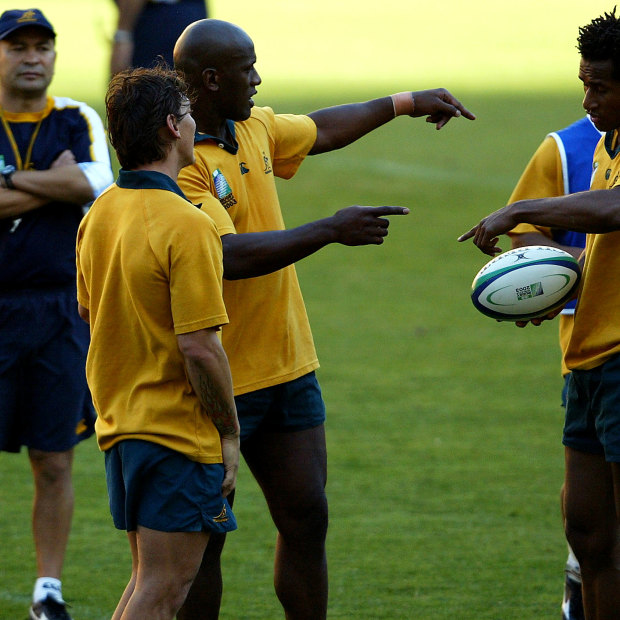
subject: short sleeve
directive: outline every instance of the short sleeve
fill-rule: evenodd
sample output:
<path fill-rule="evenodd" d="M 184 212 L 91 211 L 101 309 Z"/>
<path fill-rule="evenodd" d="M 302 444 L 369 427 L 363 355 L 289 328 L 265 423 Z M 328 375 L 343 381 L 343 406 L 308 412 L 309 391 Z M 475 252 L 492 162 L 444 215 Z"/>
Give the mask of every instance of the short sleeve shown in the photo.
<path fill-rule="evenodd" d="M 521 200 L 559 196 L 564 195 L 564 187 L 561 158 L 555 140 L 548 135 L 538 148 L 528 163 L 510 197 L 508 204 Z M 549 228 L 536 226 L 522 222 L 507 234 L 521 234 L 533 232 L 539 232 L 550 238 L 552 233 Z"/>

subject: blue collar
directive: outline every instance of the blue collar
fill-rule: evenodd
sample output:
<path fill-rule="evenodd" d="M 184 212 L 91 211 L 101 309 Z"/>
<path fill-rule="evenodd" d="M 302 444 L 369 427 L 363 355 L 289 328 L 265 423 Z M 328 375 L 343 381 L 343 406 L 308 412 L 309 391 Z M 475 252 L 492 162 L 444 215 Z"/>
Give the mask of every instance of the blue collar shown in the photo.
<path fill-rule="evenodd" d="M 176 194 L 182 198 L 189 201 L 175 181 L 165 174 L 156 171 L 138 170 L 130 170 L 120 169 L 116 184 L 120 187 L 126 189 L 154 189 L 170 191 Z"/>
<path fill-rule="evenodd" d="M 239 146 L 236 140 L 235 125 L 234 121 L 230 120 L 226 120 L 225 123 L 230 142 L 219 137 L 204 133 L 195 132 L 194 144 L 207 140 L 212 140 L 221 148 L 234 155 L 237 153 Z"/>

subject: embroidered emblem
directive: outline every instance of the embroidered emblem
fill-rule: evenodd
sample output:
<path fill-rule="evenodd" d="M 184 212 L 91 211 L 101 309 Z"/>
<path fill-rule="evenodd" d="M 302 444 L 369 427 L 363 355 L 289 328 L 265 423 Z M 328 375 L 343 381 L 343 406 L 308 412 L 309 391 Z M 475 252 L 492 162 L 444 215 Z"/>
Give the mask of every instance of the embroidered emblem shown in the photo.
<path fill-rule="evenodd" d="M 234 196 L 231 188 L 223 173 L 217 168 L 213 173 L 213 180 L 217 196 L 224 208 L 228 209 L 237 204 L 237 202 Z"/>
<path fill-rule="evenodd" d="M 17 19 L 18 24 L 19 23 L 37 21 L 35 12 L 31 10 L 28 10 L 23 13 L 21 17 Z"/>
<path fill-rule="evenodd" d="M 239 167 L 240 165 L 240 170 L 242 175 L 246 174 L 250 172 L 249 168 L 246 167 L 246 163 L 244 162 L 240 162 Z"/>
<path fill-rule="evenodd" d="M 227 510 L 226 506 L 224 505 L 223 504 L 222 510 L 218 516 L 214 517 L 213 516 L 213 521 L 217 523 L 222 523 L 228 521 Z"/>
<path fill-rule="evenodd" d="M 264 174 L 268 174 L 272 173 L 272 169 L 270 160 L 268 156 L 266 155 L 264 151 L 263 150 L 264 170 Z"/>

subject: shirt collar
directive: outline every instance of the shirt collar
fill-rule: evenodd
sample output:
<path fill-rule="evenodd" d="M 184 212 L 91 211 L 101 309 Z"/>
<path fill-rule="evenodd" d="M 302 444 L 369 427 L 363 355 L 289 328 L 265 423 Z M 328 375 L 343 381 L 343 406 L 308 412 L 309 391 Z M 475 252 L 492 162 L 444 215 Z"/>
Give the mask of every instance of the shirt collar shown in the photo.
<path fill-rule="evenodd" d="M 120 187 L 126 189 L 156 189 L 170 191 L 190 202 L 186 197 L 183 192 L 175 181 L 167 175 L 156 171 L 140 170 L 130 170 L 120 169 L 116 184 Z"/>
<path fill-rule="evenodd" d="M 232 154 L 236 154 L 239 147 L 236 138 L 234 121 L 230 120 L 226 120 L 225 123 L 228 136 L 230 141 L 205 133 L 200 133 L 196 131 L 194 140 L 195 144 L 207 140 L 211 140 L 215 142 L 218 147 L 223 149 Z"/>

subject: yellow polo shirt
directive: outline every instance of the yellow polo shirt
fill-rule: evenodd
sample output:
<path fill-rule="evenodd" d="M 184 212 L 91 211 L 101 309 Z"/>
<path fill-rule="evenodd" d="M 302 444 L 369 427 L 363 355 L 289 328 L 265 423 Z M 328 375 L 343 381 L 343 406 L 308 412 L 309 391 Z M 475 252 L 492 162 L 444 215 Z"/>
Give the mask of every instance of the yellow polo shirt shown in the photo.
<path fill-rule="evenodd" d="M 587 235 L 585 264 L 573 331 L 568 344 L 566 363 L 570 369 L 589 369 L 599 366 L 612 356 L 620 352 L 620 290 L 615 279 L 620 277 L 620 231 L 601 234 L 591 234 Z M 608 132 L 599 143 L 594 155 L 594 163 L 595 171 L 591 186 L 591 190 L 601 190 L 614 188 L 620 186 L 620 160 L 618 144 L 618 131 Z"/>
<path fill-rule="evenodd" d="M 187 196 L 213 219 L 220 235 L 281 230 L 285 228 L 276 189 L 275 176 L 287 179 L 293 176 L 316 140 L 316 126 L 308 116 L 277 115 L 269 108 L 254 108 L 248 121 L 227 124 L 232 135 L 230 143 L 197 134 L 195 145 L 195 164 L 184 169 L 179 176 L 179 185 Z M 222 341 L 229 359 L 236 395 L 291 381 L 315 369 L 319 365 L 307 316 L 294 265 L 264 276 L 239 280 L 224 280 L 223 291 L 230 322 L 222 331 Z"/>
<path fill-rule="evenodd" d="M 78 302 L 89 309 L 91 336 L 86 372 L 97 414 L 96 430 L 99 447 L 105 451 L 122 439 L 142 439 L 168 447 L 202 463 L 222 463 L 220 437 L 190 384 L 175 336 L 225 324 L 228 320 L 221 294 L 222 262 L 221 242 L 212 220 L 187 200 L 171 178 L 156 172 L 120 172 L 119 179 L 96 200 L 79 227 L 77 239 L 77 270 Z"/>

